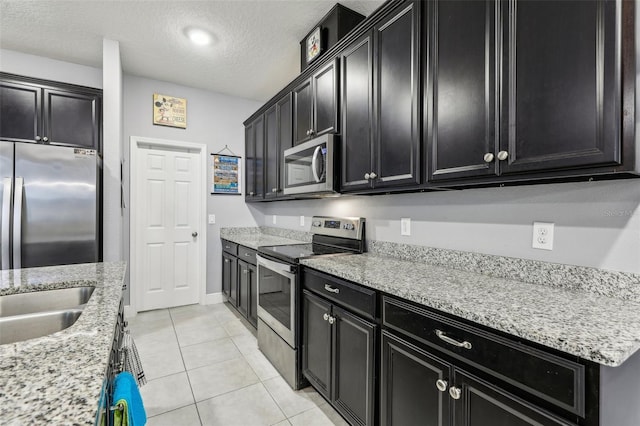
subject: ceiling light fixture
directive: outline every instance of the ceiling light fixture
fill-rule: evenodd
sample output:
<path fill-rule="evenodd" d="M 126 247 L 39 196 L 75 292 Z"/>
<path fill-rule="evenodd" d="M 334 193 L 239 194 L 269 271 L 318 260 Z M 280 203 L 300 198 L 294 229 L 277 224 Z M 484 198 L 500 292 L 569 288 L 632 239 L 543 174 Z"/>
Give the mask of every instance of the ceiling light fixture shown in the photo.
<path fill-rule="evenodd" d="M 211 34 L 207 31 L 199 28 L 189 27 L 184 30 L 185 35 L 190 39 L 192 43 L 201 46 L 207 45 L 211 43 L 213 38 Z"/>

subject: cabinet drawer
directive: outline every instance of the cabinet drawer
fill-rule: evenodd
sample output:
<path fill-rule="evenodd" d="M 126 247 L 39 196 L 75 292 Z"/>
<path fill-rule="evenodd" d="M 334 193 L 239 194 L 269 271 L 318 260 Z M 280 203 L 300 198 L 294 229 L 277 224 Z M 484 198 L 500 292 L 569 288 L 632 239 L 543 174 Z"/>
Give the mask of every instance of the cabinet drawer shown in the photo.
<path fill-rule="evenodd" d="M 303 276 L 303 288 L 307 289 L 326 298 L 369 318 L 376 319 L 376 291 L 358 285 L 350 283 L 337 278 L 330 275 L 321 273 L 310 269 L 305 269 Z"/>
<path fill-rule="evenodd" d="M 252 249 L 242 246 L 238 246 L 238 258 L 242 260 L 255 266 L 256 264 L 256 251 Z"/>
<path fill-rule="evenodd" d="M 415 339 L 427 345 L 438 349 L 500 379 L 517 388 L 581 417 L 585 417 L 585 366 L 492 333 L 465 324 L 428 310 L 385 296 L 383 298 L 382 317 L 383 325 Z"/>
<path fill-rule="evenodd" d="M 222 245 L 223 251 L 230 254 L 234 256 L 237 256 L 238 250 L 238 244 L 225 240 L 220 240 L 222 241 Z"/>

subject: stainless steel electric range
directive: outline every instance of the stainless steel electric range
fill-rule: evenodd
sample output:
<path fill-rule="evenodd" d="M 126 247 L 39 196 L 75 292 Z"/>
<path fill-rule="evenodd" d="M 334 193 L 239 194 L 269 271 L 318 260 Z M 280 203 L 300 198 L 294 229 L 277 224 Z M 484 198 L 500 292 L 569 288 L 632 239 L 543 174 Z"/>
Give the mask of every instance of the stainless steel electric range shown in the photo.
<path fill-rule="evenodd" d="M 347 254 L 357 254 L 365 252 L 365 220 L 361 218 L 343 218 L 314 216 L 311 223 L 312 243 L 277 246 L 263 246 L 258 248 L 257 264 L 258 310 L 258 346 L 294 390 L 303 387 L 307 384 L 301 373 L 301 292 L 299 259 L 320 256 L 333 256 Z"/>

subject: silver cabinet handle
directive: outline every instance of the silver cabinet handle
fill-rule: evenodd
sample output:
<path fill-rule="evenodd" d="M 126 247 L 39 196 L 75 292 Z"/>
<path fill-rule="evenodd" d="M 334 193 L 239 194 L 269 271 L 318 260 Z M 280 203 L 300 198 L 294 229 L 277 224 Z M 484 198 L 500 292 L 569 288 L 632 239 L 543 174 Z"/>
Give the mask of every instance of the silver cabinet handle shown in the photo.
<path fill-rule="evenodd" d="M 331 316 L 328 319 L 329 324 L 332 324 L 330 325 L 334 324 L 335 320 L 335 318 Z"/>
<path fill-rule="evenodd" d="M 191 237 L 195 237 L 194 238 L 198 236 L 198 233 L 194 231 L 191 235 L 193 236 Z"/>
<path fill-rule="evenodd" d="M 461 395 L 462 393 L 460 388 L 453 386 L 449 389 L 449 393 L 452 399 L 457 400 L 461 398 Z"/>
<path fill-rule="evenodd" d="M 337 288 L 335 288 L 328 284 L 325 284 L 324 287 L 325 290 L 330 292 L 338 294 L 341 291 Z"/>
<path fill-rule="evenodd" d="M 506 151 L 500 151 L 497 155 L 498 160 L 503 161 L 507 159 L 508 157 L 508 152 Z"/>
<path fill-rule="evenodd" d="M 251 255 L 251 253 L 245 253 L 245 257 L 250 257 Z"/>
<path fill-rule="evenodd" d="M 10 243 L 10 211 L 12 184 L 12 178 L 6 177 L 3 180 L 2 218 L 1 231 L 2 232 L 0 269 L 10 269 L 9 262 L 10 264 L 10 249 L 9 251 Z"/>
<path fill-rule="evenodd" d="M 23 188 L 24 179 L 21 177 L 16 177 L 15 180 L 14 206 L 13 227 L 13 269 L 21 269 L 21 239 L 22 233 L 21 229 L 22 223 Z"/>
<path fill-rule="evenodd" d="M 440 330 L 435 329 L 435 332 L 438 338 L 439 338 L 445 342 L 455 346 L 467 349 L 471 349 L 472 348 L 472 344 L 471 343 L 467 341 L 459 342 L 447 336 L 446 335 L 445 333 Z"/>
<path fill-rule="evenodd" d="M 225 249 L 230 249 L 230 246 L 226 245 L 225 244 Z"/>
<path fill-rule="evenodd" d="M 49 140 L 49 138 L 45 136 L 45 137 L 42 138 L 43 142 L 48 142 Z"/>
<path fill-rule="evenodd" d="M 494 159 L 494 154 L 492 153 L 486 153 L 483 158 L 486 163 L 491 163 Z"/>
<path fill-rule="evenodd" d="M 328 313 L 324 313 L 323 318 L 326 322 L 329 318 L 329 317 Z"/>
<path fill-rule="evenodd" d="M 369 180 L 371 177 L 369 173 L 365 173 L 364 178 L 367 180 Z"/>
<path fill-rule="evenodd" d="M 370 174 L 370 178 L 372 179 L 376 179 L 377 178 L 377 174 L 375 172 L 371 172 Z"/>
<path fill-rule="evenodd" d="M 444 392 L 447 390 L 448 385 L 447 381 L 440 379 L 439 378 L 436 382 L 436 386 L 439 391 Z"/>

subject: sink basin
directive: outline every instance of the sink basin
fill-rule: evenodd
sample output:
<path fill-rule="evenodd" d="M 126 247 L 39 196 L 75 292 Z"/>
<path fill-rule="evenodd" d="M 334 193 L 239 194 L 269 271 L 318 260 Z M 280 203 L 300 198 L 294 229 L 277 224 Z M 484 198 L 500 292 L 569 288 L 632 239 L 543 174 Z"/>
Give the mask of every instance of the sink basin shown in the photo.
<path fill-rule="evenodd" d="M 0 344 L 11 343 L 44 336 L 66 329 L 75 323 L 83 311 L 82 307 L 25 314 L 21 315 L 7 316 L 0 318 Z"/>
<path fill-rule="evenodd" d="M 48 311 L 57 311 L 84 305 L 89 299 L 94 290 L 93 286 L 85 286 L 62 289 L 38 291 L 0 296 L 0 318 L 17 315 Z"/>

